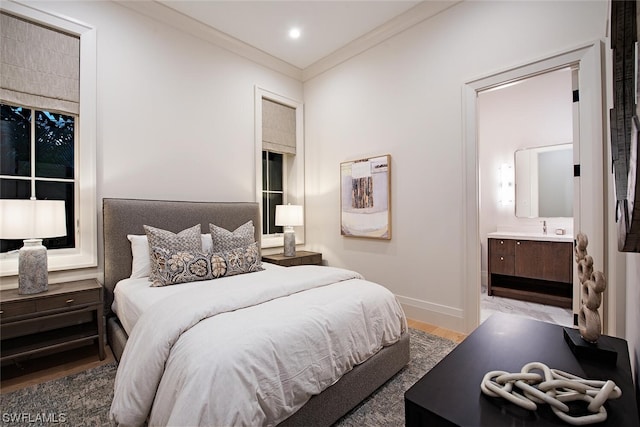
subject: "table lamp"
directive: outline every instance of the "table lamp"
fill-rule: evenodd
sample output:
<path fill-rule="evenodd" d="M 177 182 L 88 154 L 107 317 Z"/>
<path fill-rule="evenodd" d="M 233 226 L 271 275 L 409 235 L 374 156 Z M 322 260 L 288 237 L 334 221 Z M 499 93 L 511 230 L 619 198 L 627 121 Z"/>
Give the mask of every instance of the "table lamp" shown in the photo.
<path fill-rule="evenodd" d="M 18 274 L 18 294 L 33 294 L 46 291 L 48 287 L 48 272 L 46 247 L 42 245 L 42 238 L 58 237 L 67 235 L 66 229 L 65 202 L 57 200 L 37 200 L 33 198 L 29 200 L 0 199 L 0 239 L 24 239 L 24 245 L 19 251 Z"/>
<path fill-rule="evenodd" d="M 293 228 L 295 226 L 303 226 L 303 207 L 299 205 L 293 205 L 289 204 L 287 205 L 276 205 L 275 224 L 277 226 L 284 226 L 284 256 L 291 257 L 295 256 L 295 232 Z"/>

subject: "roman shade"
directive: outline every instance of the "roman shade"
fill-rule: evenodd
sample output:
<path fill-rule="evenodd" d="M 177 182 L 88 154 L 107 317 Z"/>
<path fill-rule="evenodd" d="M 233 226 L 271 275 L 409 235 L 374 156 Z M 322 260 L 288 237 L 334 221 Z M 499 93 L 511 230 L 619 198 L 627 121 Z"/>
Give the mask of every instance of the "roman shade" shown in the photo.
<path fill-rule="evenodd" d="M 53 110 L 77 115 L 79 111 L 79 89 L 80 38 L 2 12 L 0 16 L 0 98 L 5 102 L 12 104 L 31 107 L 48 111 Z"/>
<path fill-rule="evenodd" d="M 263 150 L 279 153 L 296 155 L 296 112 L 295 108 L 289 107 L 264 98 L 262 100 L 262 130 Z"/>

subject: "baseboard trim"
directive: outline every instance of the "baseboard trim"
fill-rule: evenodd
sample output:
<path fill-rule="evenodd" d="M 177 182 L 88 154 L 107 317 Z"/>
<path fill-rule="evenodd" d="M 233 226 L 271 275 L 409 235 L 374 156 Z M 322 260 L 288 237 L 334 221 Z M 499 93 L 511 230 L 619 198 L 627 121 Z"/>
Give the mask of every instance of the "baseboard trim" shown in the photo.
<path fill-rule="evenodd" d="M 445 328 L 453 331 L 464 332 L 465 324 L 464 313 L 462 309 L 433 303 L 426 301 L 408 297 L 396 295 L 397 300 L 400 302 L 407 317 L 416 320 Z"/>

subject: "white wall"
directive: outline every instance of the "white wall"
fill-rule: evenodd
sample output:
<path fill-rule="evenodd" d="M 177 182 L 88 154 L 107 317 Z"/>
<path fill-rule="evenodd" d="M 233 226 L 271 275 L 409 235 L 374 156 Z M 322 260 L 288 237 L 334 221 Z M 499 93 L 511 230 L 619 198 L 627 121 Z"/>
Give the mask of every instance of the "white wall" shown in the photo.
<path fill-rule="evenodd" d="M 478 97 L 478 142 L 480 178 L 480 207 L 479 226 L 482 249 L 481 259 L 483 284 L 486 284 L 487 260 L 487 234 L 499 230 L 542 231 L 542 218 L 519 218 L 515 216 L 515 202 L 503 205 L 498 202 L 499 185 L 498 169 L 503 162 L 514 167 L 514 153 L 519 149 L 573 143 L 572 92 L 571 70 L 569 68 L 537 76 L 504 88 L 482 92 Z M 553 233 L 554 228 L 566 228 L 570 233 L 572 229 L 572 219 L 546 218 L 549 232 Z"/>
<path fill-rule="evenodd" d="M 307 166 L 307 238 L 311 249 L 322 251 L 329 264 L 352 268 L 389 287 L 404 305 L 411 317 L 462 331 L 464 322 L 463 246 L 465 218 L 462 213 L 464 176 L 462 124 L 462 89 L 465 82 L 550 56 L 606 36 L 607 2 L 523 2 L 463 2 L 305 83 Z M 339 164 L 343 161 L 387 153 L 392 155 L 392 241 L 379 241 L 340 237 L 339 229 Z"/>
<path fill-rule="evenodd" d="M 81 21 L 97 28 L 97 196 L 99 217 L 103 197 L 119 197 L 184 200 L 255 201 L 254 108 L 254 85 L 294 99 L 303 99 L 302 83 L 266 68 L 181 31 L 160 23 L 113 2 L 48 2 L 29 3 L 38 8 Z M 52 274 L 53 280 L 59 280 L 79 272 Z M 100 235 L 99 248 L 101 254 L 102 239 Z"/>

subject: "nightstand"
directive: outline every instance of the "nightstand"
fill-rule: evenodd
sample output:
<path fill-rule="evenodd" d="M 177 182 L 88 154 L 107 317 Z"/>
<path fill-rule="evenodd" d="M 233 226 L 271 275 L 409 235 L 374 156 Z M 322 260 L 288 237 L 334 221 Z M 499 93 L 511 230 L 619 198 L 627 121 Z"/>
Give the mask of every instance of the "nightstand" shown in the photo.
<path fill-rule="evenodd" d="M 283 254 L 265 255 L 262 256 L 262 261 L 287 267 L 301 265 L 322 265 L 322 255 L 321 253 L 305 251 L 296 251 L 296 255 L 292 257 L 288 257 Z"/>
<path fill-rule="evenodd" d="M 1 339 L 0 360 L 2 365 L 90 344 L 97 340 L 100 360 L 105 359 L 103 305 L 103 288 L 96 279 L 50 284 L 46 292 L 29 295 L 19 295 L 17 289 L 0 290 L 0 335 Z"/>

